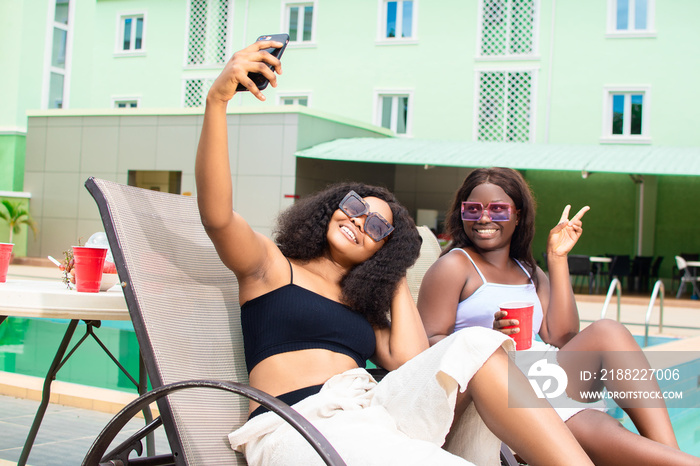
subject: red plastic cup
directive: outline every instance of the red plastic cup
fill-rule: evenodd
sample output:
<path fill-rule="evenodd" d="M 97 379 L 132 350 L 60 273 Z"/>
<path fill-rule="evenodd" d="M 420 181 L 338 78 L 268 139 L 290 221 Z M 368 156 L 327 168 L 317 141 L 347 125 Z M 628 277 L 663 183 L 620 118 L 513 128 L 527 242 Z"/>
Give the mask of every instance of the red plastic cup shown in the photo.
<path fill-rule="evenodd" d="M 75 274 L 76 290 L 79 292 L 99 292 L 100 286 L 107 249 L 101 248 L 77 246 L 72 246 L 73 251 Z"/>
<path fill-rule="evenodd" d="M 506 302 L 499 306 L 500 310 L 507 312 L 505 319 L 518 319 L 519 325 L 515 326 L 501 327 L 504 328 L 518 328 L 521 330 L 517 333 L 509 335 L 515 342 L 516 346 L 516 350 L 522 350 L 529 349 L 532 345 L 532 325 L 534 304 L 530 302 Z"/>
<path fill-rule="evenodd" d="M 6 282 L 7 275 L 12 252 L 13 247 L 14 243 L 0 243 L 0 283 Z"/>

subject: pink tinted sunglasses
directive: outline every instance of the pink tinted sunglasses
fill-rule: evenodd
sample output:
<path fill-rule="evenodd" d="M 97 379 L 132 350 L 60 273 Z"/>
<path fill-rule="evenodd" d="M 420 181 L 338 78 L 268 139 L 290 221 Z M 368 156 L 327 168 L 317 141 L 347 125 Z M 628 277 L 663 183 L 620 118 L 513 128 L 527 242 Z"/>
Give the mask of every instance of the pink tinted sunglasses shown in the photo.
<path fill-rule="evenodd" d="M 479 202 L 463 201 L 461 207 L 461 219 L 467 221 L 479 221 L 482 217 L 485 210 L 489 219 L 489 220 L 495 222 L 504 222 L 510 220 L 511 216 L 511 205 L 507 203 L 496 202 L 492 202 L 485 206 Z"/>

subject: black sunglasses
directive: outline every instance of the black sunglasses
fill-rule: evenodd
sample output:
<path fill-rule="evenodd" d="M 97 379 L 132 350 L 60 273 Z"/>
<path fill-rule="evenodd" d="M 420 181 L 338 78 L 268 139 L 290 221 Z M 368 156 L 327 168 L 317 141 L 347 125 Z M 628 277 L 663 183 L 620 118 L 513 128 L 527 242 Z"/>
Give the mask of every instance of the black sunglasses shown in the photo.
<path fill-rule="evenodd" d="M 355 192 L 351 190 L 343 199 L 339 205 L 340 210 L 346 215 L 351 218 L 367 215 L 364 225 L 364 231 L 373 241 L 378 242 L 387 237 L 395 229 L 384 217 L 377 213 L 369 211 L 370 206 L 364 199 Z"/>

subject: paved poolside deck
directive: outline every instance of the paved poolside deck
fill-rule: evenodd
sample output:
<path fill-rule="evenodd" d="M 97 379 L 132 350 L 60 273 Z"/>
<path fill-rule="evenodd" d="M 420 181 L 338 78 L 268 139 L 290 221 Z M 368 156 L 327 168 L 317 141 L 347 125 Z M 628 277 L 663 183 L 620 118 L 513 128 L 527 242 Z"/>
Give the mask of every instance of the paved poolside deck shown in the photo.
<path fill-rule="evenodd" d="M 99 433 L 114 415 L 108 413 L 50 403 L 27 463 L 33 466 L 55 466 L 80 465 L 87 451 Z M 8 396 L 0 395 L 0 466 L 16 465 L 20 456 L 26 437 L 39 405 L 39 401 Z M 123 440 L 143 427 L 143 419 L 132 419 L 117 438 L 117 443 Z M 159 429 L 156 433 L 155 444 L 157 454 L 170 452 L 163 430 Z"/>
<path fill-rule="evenodd" d="M 79 465 L 87 450 L 97 435 L 120 407 L 134 397 L 125 393 L 70 384 L 55 382 L 53 391 L 57 393 L 56 402 L 50 404 L 30 456 L 28 464 L 35 466 L 66 465 Z M 15 465 L 18 459 L 27 434 L 39 404 L 38 396 L 42 380 L 36 377 L 14 376 L 0 372 L 0 466 Z M 681 338 L 676 342 L 666 344 L 667 348 L 682 351 L 700 351 L 700 301 L 667 297 L 664 300 L 664 326 L 662 334 L 658 332 L 659 312 L 659 300 L 654 304 L 649 334 Z M 623 293 L 621 304 L 621 320 L 634 334 L 643 335 L 645 317 L 649 303 L 649 297 L 627 296 Z M 599 318 L 605 297 L 601 295 L 576 295 L 583 328 Z M 15 278 L 35 278 L 51 280 L 58 279 L 57 268 L 12 264 L 10 274 Z M 156 453 L 169 452 L 164 434 L 160 428 L 156 436 Z M 123 438 L 141 428 L 144 420 L 133 419 L 119 438 Z M 612 297 L 606 317 L 616 319 L 616 298 Z"/>

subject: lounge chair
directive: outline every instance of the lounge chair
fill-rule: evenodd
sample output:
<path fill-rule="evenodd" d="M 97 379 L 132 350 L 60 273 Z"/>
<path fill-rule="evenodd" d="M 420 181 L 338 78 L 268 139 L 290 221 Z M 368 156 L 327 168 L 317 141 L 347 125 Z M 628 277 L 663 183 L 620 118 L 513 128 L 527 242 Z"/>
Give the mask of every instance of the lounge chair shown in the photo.
<path fill-rule="evenodd" d="M 135 188 L 91 177 L 86 183 L 87 189 L 96 200 L 114 258 L 144 362 L 154 391 L 144 395 L 129 405 L 107 425 L 83 460 L 85 465 L 108 464 L 245 465 L 244 457 L 230 448 L 227 434 L 246 422 L 248 411 L 247 396 L 281 415 L 308 440 L 327 464 L 340 465 L 345 464 L 326 439 L 305 419 L 279 400 L 248 386 L 240 324 L 237 281 L 233 273 L 223 265 L 202 226 L 195 198 Z M 155 423 L 105 455 L 113 438 L 133 415 L 155 400 L 161 416 Z M 173 454 L 157 457 L 127 459 L 134 450 L 141 455 L 143 437 L 162 422 Z M 110 459 L 123 463 L 107 463 Z M 232 396 L 230 391 L 244 396 Z"/>

